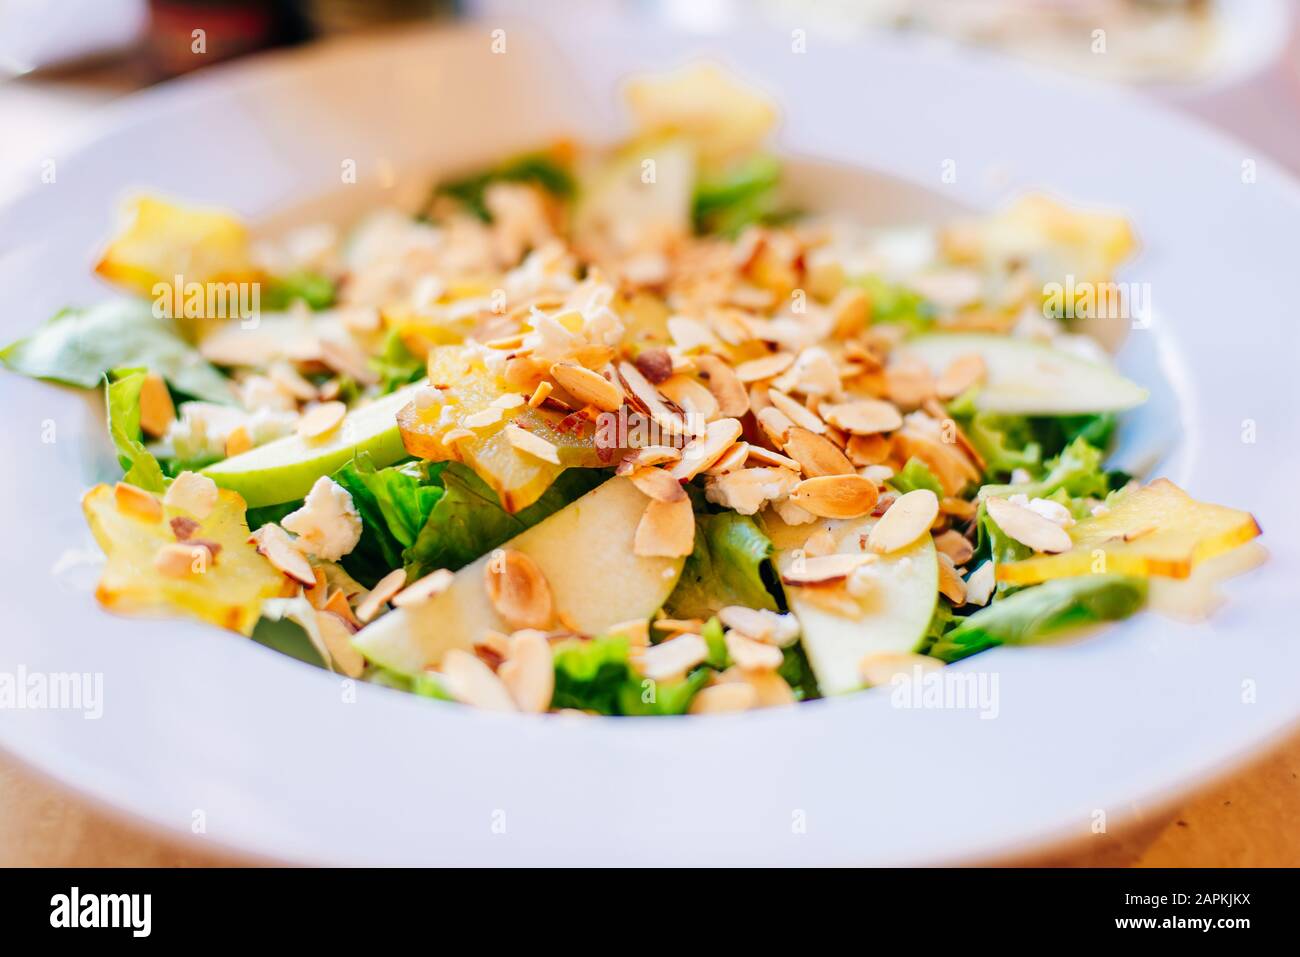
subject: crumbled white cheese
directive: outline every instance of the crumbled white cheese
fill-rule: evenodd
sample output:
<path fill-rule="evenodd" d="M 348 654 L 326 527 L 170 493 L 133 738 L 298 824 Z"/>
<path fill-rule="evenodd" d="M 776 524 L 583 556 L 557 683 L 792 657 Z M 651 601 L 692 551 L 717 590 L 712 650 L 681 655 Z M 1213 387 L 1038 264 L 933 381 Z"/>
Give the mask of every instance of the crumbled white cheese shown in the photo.
<path fill-rule="evenodd" d="M 349 493 L 329 478 L 323 476 L 317 480 L 306 497 L 303 507 L 285 517 L 281 522 L 281 526 L 297 535 L 296 546 L 322 559 L 337 560 L 352 551 L 358 543 L 362 532 L 362 521 Z"/>
<path fill-rule="evenodd" d="M 981 606 L 987 605 L 996 585 L 993 562 L 986 561 L 968 575 L 966 582 L 966 603 Z"/>
<path fill-rule="evenodd" d="M 296 400 L 268 376 L 253 374 L 246 377 L 238 386 L 238 392 L 241 404 L 250 412 L 266 409 L 281 411 L 296 411 Z"/>
<path fill-rule="evenodd" d="M 1063 528 L 1067 528 L 1076 523 L 1073 516 L 1065 506 L 1058 502 L 1042 498 L 1034 498 L 1027 503 L 1027 508 L 1032 511 Z"/>
<path fill-rule="evenodd" d="M 440 405 L 446 400 L 443 390 L 430 386 L 425 386 L 417 389 L 414 394 L 413 401 L 416 408 L 420 410 L 428 409 L 436 405 Z"/>

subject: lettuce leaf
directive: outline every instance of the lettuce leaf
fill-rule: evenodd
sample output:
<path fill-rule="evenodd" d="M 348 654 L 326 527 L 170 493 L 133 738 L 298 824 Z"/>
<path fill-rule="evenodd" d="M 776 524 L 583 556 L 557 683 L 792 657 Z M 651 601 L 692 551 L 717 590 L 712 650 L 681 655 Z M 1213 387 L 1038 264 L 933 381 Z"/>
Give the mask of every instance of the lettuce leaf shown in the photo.
<path fill-rule="evenodd" d="M 725 510 L 717 513 L 697 513 L 694 547 L 684 566 L 682 574 L 666 605 L 670 615 L 677 618 L 709 618 L 718 610 L 729 605 L 742 605 L 753 608 L 779 610 L 769 584 L 777 581 L 771 562 L 773 546 L 771 541 L 759 528 L 752 518 Z"/>
<path fill-rule="evenodd" d="M 397 332 L 394 330 L 389 332 L 379 355 L 370 358 L 369 364 L 380 376 L 380 390 L 382 394 L 388 394 L 403 386 L 422 378 L 425 373 L 426 363 L 409 351 Z"/>
<path fill-rule="evenodd" d="M 155 318 L 148 303 L 127 300 L 110 302 L 88 309 L 64 309 L 33 334 L 0 350 L 0 362 L 11 370 L 24 375 L 88 389 L 97 387 L 109 371 L 119 368 L 145 367 L 162 376 L 176 391 L 195 398 L 226 404 L 234 402 L 229 381 L 178 334 L 170 320 Z"/>
<path fill-rule="evenodd" d="M 925 463 L 918 458 L 913 456 L 906 463 L 904 468 L 890 478 L 887 483 L 901 494 L 920 489 L 928 489 L 941 499 L 944 494 L 940 483 Z"/>
<path fill-rule="evenodd" d="M 1148 587 L 1145 579 L 1111 574 L 1053 580 L 1017 591 L 965 618 L 935 641 L 928 653 L 949 663 L 995 646 L 1005 644 L 1026 644 L 1054 636 L 1073 628 L 1089 624 L 1123 619 L 1137 612 L 1145 602 Z"/>
<path fill-rule="evenodd" d="M 871 322 L 880 324 L 897 323 L 906 326 L 913 332 L 923 331 L 932 325 L 936 316 L 936 308 L 920 294 L 901 285 L 892 283 L 880 276 L 872 274 L 850 280 L 866 289 L 871 301 Z"/>
<path fill-rule="evenodd" d="M 405 549 L 403 559 L 412 580 L 439 568 L 458 569 L 529 528 L 588 492 L 609 478 L 604 470 L 576 468 L 566 469 L 534 504 L 512 515 L 504 510 L 492 489 L 469 469 L 453 462 L 441 470 L 440 479 L 444 492 L 433 507 L 411 545 Z"/>
<path fill-rule="evenodd" d="M 575 639 L 558 644 L 554 650 L 555 688 L 552 700 L 553 709 L 572 708 L 607 715 L 664 715 L 685 713 L 694 695 L 707 683 L 712 672 L 709 668 L 698 668 L 683 679 L 673 682 L 656 682 L 639 676 L 631 666 L 627 639 L 622 636 L 601 636 L 590 640 Z"/>
<path fill-rule="evenodd" d="M 368 587 L 392 570 L 404 566 L 404 550 L 413 545 L 436 505 L 445 494 L 439 480 L 442 466 L 416 460 L 377 470 L 368 453 L 361 452 L 350 462 L 335 472 L 332 478 L 349 493 L 362 518 L 363 530 L 358 546 L 341 561 L 350 573 Z"/>
<path fill-rule="evenodd" d="M 980 492 L 981 499 L 994 495 L 1023 494 L 1030 498 L 1048 498 L 1060 491 L 1073 498 L 1104 498 L 1112 489 L 1113 478 L 1102 466 L 1102 450 L 1091 444 L 1082 436 L 1075 439 L 1057 456 L 1046 463 L 1046 474 L 1038 481 L 1013 485 L 985 485 Z"/>
<path fill-rule="evenodd" d="M 147 373 L 145 369 L 122 369 L 105 375 L 105 399 L 109 434 L 117 450 L 118 460 L 125 472 L 123 481 L 149 491 L 164 492 L 167 483 L 159 462 L 143 445 L 140 421 L 140 395 Z"/>
<path fill-rule="evenodd" d="M 329 277 L 313 272 L 302 271 L 274 278 L 264 285 L 261 296 L 260 307 L 270 311 L 283 311 L 289 309 L 295 301 L 302 301 L 313 311 L 326 309 L 334 304 L 336 295 L 335 283 Z"/>
<path fill-rule="evenodd" d="M 567 199 L 575 193 L 575 184 L 571 171 L 549 152 L 530 152 L 510 159 L 494 167 L 438 185 L 433 196 L 448 196 L 458 201 L 470 212 L 484 222 L 491 222 L 491 216 L 484 199 L 487 188 L 495 182 L 532 183 L 560 199 Z"/>
<path fill-rule="evenodd" d="M 781 163 L 772 156 L 762 154 L 749 157 L 720 173 L 701 176 L 695 185 L 692 212 L 695 231 L 704 234 L 734 235 L 749 225 L 768 221 L 776 212 L 776 193 L 781 174 Z"/>

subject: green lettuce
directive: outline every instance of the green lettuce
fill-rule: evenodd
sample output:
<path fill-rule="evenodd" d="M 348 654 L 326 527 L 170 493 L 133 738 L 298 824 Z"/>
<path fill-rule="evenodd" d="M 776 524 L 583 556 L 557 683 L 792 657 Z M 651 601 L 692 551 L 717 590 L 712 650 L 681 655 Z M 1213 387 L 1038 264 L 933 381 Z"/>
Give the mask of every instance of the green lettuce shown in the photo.
<path fill-rule="evenodd" d="M 943 495 L 942 486 L 927 465 L 914 455 L 906 463 L 902 469 L 888 480 L 888 484 L 901 494 L 920 489 L 928 489 L 941 499 Z"/>
<path fill-rule="evenodd" d="M 932 325 L 936 316 L 936 308 L 920 294 L 899 284 L 892 283 L 880 276 L 872 274 L 850 280 L 866 290 L 871 302 L 871 322 L 879 324 L 898 323 L 906 326 L 913 332 L 923 331 Z"/>
<path fill-rule="evenodd" d="M 1107 574 L 1053 580 L 1017 591 L 965 618 L 935 641 L 928 654 L 947 662 L 952 662 L 995 646 L 1027 644 L 1085 625 L 1128 618 L 1144 605 L 1147 592 L 1146 579 L 1119 575 Z"/>
<path fill-rule="evenodd" d="M 174 390 L 195 398 L 227 404 L 234 401 L 229 381 L 180 336 L 170 320 L 155 318 L 147 302 L 114 301 L 88 309 L 64 309 L 33 334 L 0 350 L 0 362 L 11 370 L 24 375 L 88 389 L 96 388 L 111 369 L 145 367 L 162 376 Z"/>
<path fill-rule="evenodd" d="M 488 187 L 497 182 L 531 183 L 561 199 L 567 199 L 575 193 L 575 183 L 571 172 L 548 152 L 531 152 L 513 158 L 491 168 L 438 185 L 433 197 L 447 196 L 457 200 L 469 211 L 484 222 L 491 222 L 491 215 L 485 203 L 485 194 Z"/>
<path fill-rule="evenodd" d="M 1036 481 L 1014 485 L 983 486 L 979 497 L 985 498 L 991 495 L 1002 496 L 1013 494 L 1023 494 L 1030 498 L 1047 498 L 1060 491 L 1073 498 L 1104 498 L 1112 489 L 1112 477 L 1102 466 L 1103 451 L 1081 436 L 1075 439 L 1057 456 L 1047 462 L 1045 475 Z"/>
<path fill-rule="evenodd" d="M 369 586 L 393 569 L 404 566 L 403 552 L 413 545 L 435 507 L 445 493 L 439 479 L 443 466 L 415 460 L 381 469 L 376 468 L 368 453 L 363 452 L 333 474 L 332 479 L 348 491 L 362 519 L 363 531 L 357 547 L 343 559 L 344 567 L 356 578 Z"/>
<path fill-rule="evenodd" d="M 749 225 L 768 221 L 776 212 L 776 194 L 781 174 L 781 164 L 773 156 L 762 154 L 749 157 L 722 172 L 701 176 L 695 185 L 692 208 L 693 223 L 697 233 L 733 235 Z"/>
<path fill-rule="evenodd" d="M 119 462 L 125 471 L 123 481 L 152 492 L 163 492 L 167 483 L 159 462 L 143 445 L 140 421 L 140 395 L 147 373 L 145 369 L 124 369 L 104 375 L 108 430 L 116 448 Z"/>
<path fill-rule="evenodd" d="M 712 671 L 702 666 L 684 678 L 673 682 L 657 682 L 639 676 L 631 665 L 628 641 L 624 636 L 601 636 L 590 640 L 575 639 L 561 643 L 554 650 L 555 685 L 551 707 L 558 709 L 570 708 L 595 712 L 605 715 L 665 715 L 685 713 L 693 697 L 707 683 Z"/>
<path fill-rule="evenodd" d="M 708 618 L 715 612 L 729 604 L 777 611 L 778 605 L 768 584 L 777 582 L 771 562 L 773 547 L 771 540 L 762 532 L 752 518 L 725 510 L 717 513 L 697 513 L 693 552 L 687 559 L 677 585 L 666 603 L 670 615 L 679 618 Z"/>
<path fill-rule="evenodd" d="M 285 311 L 295 302 L 300 300 L 313 310 L 325 310 L 334 304 L 336 295 L 335 282 L 328 277 L 308 270 L 272 278 L 262 289 L 260 307 L 270 311 Z"/>
<path fill-rule="evenodd" d="M 421 379 L 425 373 L 425 362 L 408 350 L 397 331 L 393 330 L 389 332 L 379 355 L 370 358 L 370 365 L 380 377 L 380 391 L 384 394 L 390 393 L 403 386 Z"/>
<path fill-rule="evenodd" d="M 609 477 L 603 470 L 578 468 L 566 469 L 536 502 L 514 514 L 505 511 L 491 488 L 469 469 L 453 462 L 441 470 L 440 479 L 444 492 L 433 507 L 412 543 L 404 552 L 403 560 L 412 580 L 439 568 L 458 569 L 509 540 L 593 489 Z"/>

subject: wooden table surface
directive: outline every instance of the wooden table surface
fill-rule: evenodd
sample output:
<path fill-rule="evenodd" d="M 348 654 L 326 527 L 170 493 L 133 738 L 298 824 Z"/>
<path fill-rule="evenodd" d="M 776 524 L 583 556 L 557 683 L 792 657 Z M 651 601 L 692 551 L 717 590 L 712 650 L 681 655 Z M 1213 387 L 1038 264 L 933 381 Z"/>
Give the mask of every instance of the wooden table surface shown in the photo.
<path fill-rule="evenodd" d="M 1025 862 L 1069 866 L 1300 866 L 1300 736 L 1299 732 L 1270 755 L 1192 799 L 1175 813 L 1152 817 L 1112 835 L 1100 835 L 1068 850 Z M 110 814 L 53 785 L 0 753 L 0 866 L 203 866 L 236 864 L 244 862 L 196 842 L 179 843 Z M 23 136 L 0 137 L 0 192 L 39 176 L 40 160 L 56 153 L 94 108 L 130 89 L 135 82 L 111 68 L 57 79 L 25 80 L 0 84 L 0 121 L 9 130 L 23 130 Z M 1278 157 L 1296 169 L 1300 156 Z"/>

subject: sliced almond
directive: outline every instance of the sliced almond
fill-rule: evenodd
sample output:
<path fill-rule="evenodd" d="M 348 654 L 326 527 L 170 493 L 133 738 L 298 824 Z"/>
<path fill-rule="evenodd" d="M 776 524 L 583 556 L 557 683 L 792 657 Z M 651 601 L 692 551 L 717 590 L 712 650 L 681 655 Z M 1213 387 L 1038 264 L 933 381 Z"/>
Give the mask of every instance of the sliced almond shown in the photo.
<path fill-rule="evenodd" d="M 511 392 L 502 395 L 493 400 L 490 404 L 493 407 L 506 410 L 518 408 L 526 404 L 527 401 L 523 395 Z"/>
<path fill-rule="evenodd" d="M 884 463 L 889 457 L 892 446 L 892 441 L 888 436 L 881 434 L 871 435 L 853 435 L 849 438 L 844 450 L 847 456 L 854 465 L 861 466 L 878 465 Z"/>
<path fill-rule="evenodd" d="M 836 553 L 822 556 L 806 556 L 792 564 L 782 575 L 783 582 L 792 585 L 811 585 L 828 583 L 844 579 L 858 568 L 873 561 L 875 556 L 866 554 Z"/>
<path fill-rule="evenodd" d="M 519 710 L 528 713 L 543 713 L 549 708 L 554 690 L 554 668 L 550 644 L 544 633 L 535 631 L 518 634 L 511 641 L 510 656 L 498 669 L 498 676 L 511 695 Z"/>
<path fill-rule="evenodd" d="M 783 450 L 789 456 L 799 463 L 804 475 L 811 478 L 820 476 L 856 474 L 854 467 L 844 453 L 825 437 L 817 435 L 805 429 L 795 426 L 788 432 Z"/>
<path fill-rule="evenodd" d="M 730 657 L 737 667 L 745 671 L 772 671 L 780 667 L 783 661 L 782 651 L 774 645 L 757 641 L 735 630 L 726 633 L 724 640 Z"/>
<path fill-rule="evenodd" d="M 837 336 L 847 336 L 854 335 L 866 326 L 870 318 L 871 304 L 869 294 L 861 285 L 846 285 L 836 295 L 828 307 L 833 320 L 833 334 Z"/>
<path fill-rule="evenodd" d="M 642 467 L 679 462 L 682 457 L 681 450 L 670 446 L 656 445 L 633 450 L 621 460 L 615 474 L 628 475 Z"/>
<path fill-rule="evenodd" d="M 743 712 L 758 707 L 759 697 L 755 688 L 747 682 L 735 681 L 710 686 L 699 691 L 692 700 L 688 710 L 691 715 L 713 714 Z"/>
<path fill-rule="evenodd" d="M 530 628 L 547 629 L 554 618 L 553 600 L 550 588 L 541 570 L 533 559 L 521 551 L 505 549 L 493 554 L 484 571 L 487 594 L 493 606 L 502 619 L 514 629 Z"/>
<path fill-rule="evenodd" d="M 403 589 L 406 579 L 406 570 L 398 568 L 389 573 L 379 580 L 376 584 L 358 605 L 355 611 L 357 619 L 363 623 L 368 622 L 374 618 L 382 606 L 389 601 Z"/>
<path fill-rule="evenodd" d="M 331 612 L 318 610 L 315 615 L 320 636 L 326 651 L 327 666 L 332 670 L 352 678 L 360 677 L 365 668 L 365 659 L 352 645 L 353 629 L 350 624 Z"/>
<path fill-rule="evenodd" d="M 683 316 L 670 316 L 666 322 L 667 328 L 674 345 L 684 353 L 696 349 L 717 347 L 720 343 L 705 324 L 697 320 Z"/>
<path fill-rule="evenodd" d="M 813 477 L 801 481 L 790 494 L 790 499 L 813 515 L 826 518 L 847 519 L 870 514 L 880 496 L 875 483 L 857 474 L 845 474 Z"/>
<path fill-rule="evenodd" d="M 617 411 L 623 403 L 624 397 L 623 391 L 619 387 L 596 372 L 575 363 L 567 362 L 558 362 L 551 366 L 550 373 L 559 385 L 582 403 L 595 406 L 600 410 L 610 412 Z"/>
<path fill-rule="evenodd" d="M 178 543 L 165 544 L 159 548 L 153 559 L 154 568 L 165 577 L 183 579 L 205 572 L 212 557 L 208 549 L 200 545 Z"/>
<path fill-rule="evenodd" d="M 241 424 L 230 431 L 227 436 L 224 445 L 225 457 L 230 458 L 248 451 L 253 448 L 253 442 L 248 429 Z"/>
<path fill-rule="evenodd" d="M 707 387 L 690 376 L 678 374 L 672 376 L 659 385 L 659 391 L 683 410 L 690 416 L 697 416 L 704 422 L 717 417 L 719 412 L 719 404 Z"/>
<path fill-rule="evenodd" d="M 768 394 L 769 399 L 774 407 L 787 416 L 793 424 L 816 434 L 824 434 L 827 430 L 826 423 L 818 416 L 801 403 L 787 395 L 775 389 L 769 389 Z"/>
<path fill-rule="evenodd" d="M 686 633 L 652 646 L 642 653 L 638 668 L 644 676 L 656 681 L 663 681 L 678 677 L 705 661 L 708 655 L 708 645 L 699 634 Z"/>
<path fill-rule="evenodd" d="M 806 557 L 815 557 L 832 554 L 836 551 L 837 544 L 834 537 L 829 530 L 823 528 L 817 530 L 806 539 L 802 547 Z"/>
<path fill-rule="evenodd" d="M 620 362 L 617 368 L 630 404 L 638 411 L 648 416 L 661 427 L 680 434 L 684 429 L 679 416 L 670 408 L 654 386 L 649 382 L 635 366 L 627 362 Z"/>
<path fill-rule="evenodd" d="M 331 369 L 364 385 L 372 384 L 378 381 L 378 376 L 370 366 L 366 354 L 350 342 L 322 338 L 319 342 L 319 360 Z"/>
<path fill-rule="evenodd" d="M 321 403 L 306 410 L 297 424 L 297 434 L 304 439 L 317 439 L 331 433 L 340 426 L 347 412 L 347 406 L 339 400 Z"/>
<path fill-rule="evenodd" d="M 896 498 L 868 535 L 867 546 L 873 553 L 884 554 L 896 551 L 909 545 L 928 532 L 938 513 L 938 497 L 928 489 L 916 489 Z"/>
<path fill-rule="evenodd" d="M 514 700 L 506 686 L 492 670 L 474 654 L 460 649 L 451 649 L 444 657 L 441 672 L 448 692 L 459 702 L 483 709 L 508 712 L 517 710 Z"/>
<path fill-rule="evenodd" d="M 532 408 L 539 408 L 553 390 L 552 384 L 548 381 L 543 381 L 538 383 L 527 403 Z"/>
<path fill-rule="evenodd" d="M 791 419 L 778 409 L 770 405 L 756 411 L 756 419 L 759 425 L 771 443 L 779 449 L 783 449 L 790 432 L 795 427 Z"/>
<path fill-rule="evenodd" d="M 729 449 L 709 468 L 705 470 L 705 475 L 716 476 L 725 475 L 743 468 L 746 464 L 750 456 L 751 447 L 745 442 L 738 442 Z"/>
<path fill-rule="evenodd" d="M 504 430 L 508 441 L 513 448 L 547 462 L 557 465 L 561 464 L 557 447 L 553 444 L 529 431 L 511 422 Z"/>
<path fill-rule="evenodd" d="M 934 536 L 935 545 L 938 550 L 949 557 L 955 565 L 964 565 L 973 555 L 973 547 L 968 539 L 960 533 L 950 529 Z"/>
<path fill-rule="evenodd" d="M 145 521 L 158 522 L 162 520 L 163 514 L 162 505 L 154 495 L 136 486 L 123 482 L 117 482 L 114 488 L 114 496 L 116 507 L 120 512 Z"/>
<path fill-rule="evenodd" d="M 219 497 L 219 491 L 214 481 L 208 477 L 191 471 L 184 471 L 172 481 L 163 498 L 163 504 L 169 508 L 187 512 L 199 521 L 206 519 L 215 508 Z"/>
<path fill-rule="evenodd" d="M 742 432 L 742 425 L 737 419 L 725 418 L 716 420 L 708 424 L 704 434 L 692 440 L 683 450 L 681 460 L 670 469 L 670 474 L 679 481 L 688 481 L 715 463 L 739 439 Z"/>
<path fill-rule="evenodd" d="M 477 429 L 486 428 L 498 424 L 503 419 L 505 411 L 498 407 L 489 406 L 479 411 L 466 416 L 462 420 L 463 426 L 468 429 Z"/>
<path fill-rule="evenodd" d="M 742 606 L 726 606 L 718 611 L 718 618 L 725 626 L 755 640 L 784 647 L 792 643 L 799 636 L 799 624 L 792 614 L 783 615 L 766 609 L 755 609 Z"/>
<path fill-rule="evenodd" d="M 982 383 L 987 375 L 987 366 L 982 356 L 976 353 L 966 353 L 955 358 L 939 377 L 935 385 L 935 392 L 941 399 L 953 399 L 970 388 Z"/>
<path fill-rule="evenodd" d="M 316 386 L 299 373 L 295 367 L 287 362 L 281 361 L 273 364 L 268 371 L 268 376 L 279 390 L 301 402 L 313 401 L 319 396 Z"/>
<path fill-rule="evenodd" d="M 336 589 L 328 598 L 322 609 L 338 616 L 355 629 L 359 629 L 362 624 L 353 611 L 346 595 L 341 589 Z"/>
<path fill-rule="evenodd" d="M 394 607 L 406 607 L 424 603 L 445 590 L 454 582 L 454 573 L 447 569 L 436 569 L 395 593 L 390 600 Z"/>
<path fill-rule="evenodd" d="M 941 501 L 941 509 L 943 513 L 960 520 L 967 521 L 973 520 L 977 514 L 978 508 L 977 503 L 954 497 L 944 497 Z"/>
<path fill-rule="evenodd" d="M 705 623 L 703 619 L 695 618 L 685 619 L 657 618 L 649 625 L 656 631 L 666 633 L 670 635 L 686 632 L 699 632 Z"/>
<path fill-rule="evenodd" d="M 766 467 L 784 468 L 797 473 L 802 469 L 799 463 L 784 455 L 756 445 L 751 445 L 747 447 L 748 454 L 747 463 L 754 463 L 759 466 Z"/>
<path fill-rule="evenodd" d="M 174 404 L 166 384 L 162 377 L 154 373 L 149 373 L 144 377 L 138 399 L 140 426 L 146 434 L 152 437 L 160 437 L 165 434 L 176 416 Z"/>
<path fill-rule="evenodd" d="M 291 579 L 304 586 L 315 586 L 316 579 L 311 565 L 301 552 L 294 546 L 287 532 L 275 524 L 265 524 L 250 536 L 249 541 L 255 543 L 258 552 L 264 556 L 275 568 Z"/>
<path fill-rule="evenodd" d="M 635 470 L 629 477 L 632 483 L 644 494 L 655 501 L 668 503 L 680 501 L 688 497 L 682 485 L 667 472 L 658 468 L 648 467 Z"/>
<path fill-rule="evenodd" d="M 877 652 L 866 655 L 859 663 L 859 674 L 865 684 L 872 687 L 888 686 L 899 676 L 904 676 L 910 680 L 917 673 L 915 669 L 920 668 L 922 674 L 938 671 L 944 666 L 936 659 L 925 655 L 891 652 Z"/>
<path fill-rule="evenodd" d="M 695 362 L 709 389 L 717 403 L 719 416 L 740 418 L 750 409 L 749 397 L 744 385 L 735 372 L 725 361 L 713 355 L 702 354 L 695 357 Z"/>
<path fill-rule="evenodd" d="M 629 646 L 632 650 L 649 646 L 649 622 L 645 619 L 632 619 L 609 626 L 604 633 L 608 635 L 619 635 L 624 637 L 628 640 Z"/>
<path fill-rule="evenodd" d="M 779 352 L 770 355 L 740 363 L 734 370 L 737 378 L 743 383 L 748 383 L 770 379 L 789 369 L 794 362 L 796 357 L 793 353 Z"/>
<path fill-rule="evenodd" d="M 962 606 L 966 600 L 966 584 L 957 572 L 952 559 L 943 552 L 937 552 L 939 579 L 938 586 L 939 592 L 950 600 L 954 606 Z"/>
<path fill-rule="evenodd" d="M 1074 545 L 1069 534 L 1059 525 L 1031 510 L 999 497 L 989 497 L 985 502 L 988 515 L 1006 535 L 1038 552 L 1057 553 L 1067 551 Z"/>
<path fill-rule="evenodd" d="M 634 542 L 634 554 L 641 557 L 680 557 L 689 555 L 693 551 L 695 526 L 694 515 L 689 497 L 685 496 L 679 500 L 668 502 L 651 500 L 637 527 Z"/>
<path fill-rule="evenodd" d="M 823 405 L 820 409 L 821 416 L 829 423 L 854 435 L 863 436 L 893 431 L 902 426 L 902 416 L 897 407 L 887 401 L 871 399 L 858 399 L 849 402 Z"/>
<path fill-rule="evenodd" d="M 935 385 L 933 377 L 927 365 L 922 361 L 914 357 L 905 357 L 892 363 L 885 369 L 884 374 L 886 392 L 891 401 L 905 409 L 913 409 L 919 406 L 928 398 L 935 394 Z"/>
<path fill-rule="evenodd" d="M 323 568 L 313 566 L 314 581 L 312 585 L 303 587 L 302 592 L 312 607 L 318 610 L 324 607 L 328 594 L 328 581 Z"/>

